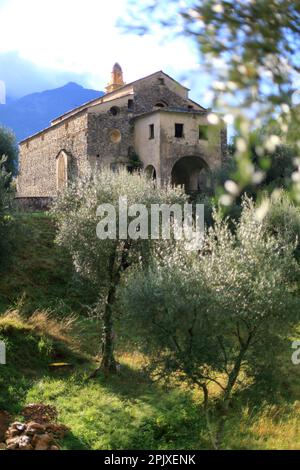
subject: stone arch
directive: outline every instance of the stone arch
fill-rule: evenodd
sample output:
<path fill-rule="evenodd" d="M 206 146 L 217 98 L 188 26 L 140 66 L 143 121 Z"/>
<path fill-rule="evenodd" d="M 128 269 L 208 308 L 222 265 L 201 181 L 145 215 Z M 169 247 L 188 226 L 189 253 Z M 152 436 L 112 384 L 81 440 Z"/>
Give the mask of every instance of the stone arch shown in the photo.
<path fill-rule="evenodd" d="M 146 175 L 149 179 L 156 180 L 157 176 L 156 174 L 156 170 L 154 166 L 152 165 L 148 165 L 145 169 L 145 170 Z"/>
<path fill-rule="evenodd" d="M 160 100 L 156 103 L 155 103 L 154 107 L 157 108 L 161 108 L 168 107 L 168 103 L 167 102 L 163 100 Z"/>
<path fill-rule="evenodd" d="M 204 191 L 209 185 L 209 168 L 207 164 L 201 157 L 197 156 L 186 156 L 178 159 L 173 166 L 171 173 L 171 180 L 173 185 L 178 186 L 184 186 L 186 192 L 197 192 Z"/>
<path fill-rule="evenodd" d="M 57 190 L 60 191 L 67 187 L 68 181 L 68 170 L 69 158 L 67 153 L 63 150 L 61 150 L 57 156 L 56 159 L 56 180 Z"/>

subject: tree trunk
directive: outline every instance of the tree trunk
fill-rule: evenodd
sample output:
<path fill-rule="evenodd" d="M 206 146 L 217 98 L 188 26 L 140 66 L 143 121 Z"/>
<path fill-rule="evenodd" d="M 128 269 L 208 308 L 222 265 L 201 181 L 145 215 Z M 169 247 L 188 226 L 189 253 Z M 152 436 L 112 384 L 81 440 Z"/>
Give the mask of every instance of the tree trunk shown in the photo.
<path fill-rule="evenodd" d="M 230 373 L 224 394 L 222 402 L 222 415 L 219 422 L 216 433 L 216 445 L 217 449 L 220 449 L 221 444 L 223 437 L 225 425 L 230 404 L 231 394 L 240 372 L 243 360 L 248 348 L 250 342 L 251 336 L 249 335 L 247 342 L 242 346 L 234 364 L 234 366 Z"/>
<path fill-rule="evenodd" d="M 96 376 L 99 371 L 103 371 L 107 376 L 111 373 L 116 373 L 117 369 L 117 365 L 114 356 L 114 341 L 113 318 L 113 307 L 115 300 L 117 288 L 119 284 L 122 271 L 125 271 L 128 266 L 127 259 L 130 244 L 126 241 L 124 244 L 119 264 L 117 263 L 117 244 L 115 249 L 111 255 L 109 261 L 110 284 L 107 297 L 103 319 L 102 351 L 102 358 L 100 367 L 91 374 L 91 378 Z"/>
<path fill-rule="evenodd" d="M 114 302 L 116 286 L 113 284 L 111 284 L 109 291 L 104 313 L 103 318 L 103 326 L 102 349 L 102 359 L 100 369 L 104 371 L 104 374 L 115 373 L 117 369 L 116 366 L 116 362 L 114 356 L 114 340 L 112 303 Z"/>

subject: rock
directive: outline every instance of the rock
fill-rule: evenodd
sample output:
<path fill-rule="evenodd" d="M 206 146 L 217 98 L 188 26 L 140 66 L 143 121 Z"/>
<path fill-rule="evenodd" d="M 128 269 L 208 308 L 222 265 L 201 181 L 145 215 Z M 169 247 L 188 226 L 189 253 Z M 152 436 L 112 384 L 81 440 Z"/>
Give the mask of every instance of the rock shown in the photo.
<path fill-rule="evenodd" d="M 6 450 L 7 448 L 6 444 L 4 443 L 0 443 L 0 452 L 2 450 Z"/>
<path fill-rule="evenodd" d="M 20 423 L 15 426 L 15 427 L 18 431 L 23 432 L 26 430 L 26 425 L 22 423 Z"/>
<path fill-rule="evenodd" d="M 65 435 L 69 429 L 64 425 L 60 424 L 57 424 L 53 423 L 53 424 L 46 425 L 46 431 L 52 434 L 57 439 L 63 439 Z"/>
<path fill-rule="evenodd" d="M 29 436 L 24 435 L 19 438 L 19 449 L 22 450 L 33 450 L 33 448 L 31 444 L 31 440 Z"/>
<path fill-rule="evenodd" d="M 19 446 L 19 441 L 20 437 L 18 436 L 16 437 L 15 437 L 7 439 L 6 443 L 7 447 L 7 450 L 14 450 L 18 448 Z"/>
<path fill-rule="evenodd" d="M 21 431 L 23 431 L 26 426 L 24 423 L 18 422 L 13 422 L 10 426 L 10 428 L 17 429 Z"/>
<path fill-rule="evenodd" d="M 27 425 L 26 429 L 25 434 L 29 436 L 37 434 L 44 434 L 45 432 L 45 426 L 36 422 L 32 421 L 30 421 Z"/>
<path fill-rule="evenodd" d="M 51 445 L 50 449 L 49 450 L 51 451 L 60 450 L 58 446 L 54 445 Z"/>
<path fill-rule="evenodd" d="M 10 416 L 6 411 L 0 411 L 0 442 L 3 442 L 5 438 L 6 431 L 8 430 L 11 417 Z"/>
<path fill-rule="evenodd" d="M 48 449 L 51 445 L 53 442 L 53 438 L 48 434 L 42 434 L 40 435 L 35 435 L 32 441 L 32 444 L 35 450 L 48 450 Z"/>

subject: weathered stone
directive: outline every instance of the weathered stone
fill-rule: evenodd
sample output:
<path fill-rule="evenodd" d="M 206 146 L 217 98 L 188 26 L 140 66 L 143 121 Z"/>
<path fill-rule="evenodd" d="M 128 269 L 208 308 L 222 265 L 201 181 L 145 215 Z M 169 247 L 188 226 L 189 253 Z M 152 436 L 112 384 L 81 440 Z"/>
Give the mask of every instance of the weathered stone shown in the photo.
<path fill-rule="evenodd" d="M 174 184 L 185 184 L 191 190 L 205 190 L 203 173 L 220 166 L 226 159 L 226 127 L 224 122 L 217 126 L 211 126 L 207 118 L 209 111 L 188 98 L 188 89 L 162 72 L 158 72 L 120 88 L 120 83 L 113 84 L 113 91 L 54 120 L 50 127 L 21 143 L 19 174 L 17 184 L 17 194 L 19 198 L 56 198 L 59 188 L 65 187 L 70 179 L 84 174 L 87 169 L 94 170 L 102 165 L 109 166 L 113 169 L 130 165 L 130 156 L 135 153 L 140 157 L 146 171 L 153 168 L 152 174 L 162 181 L 173 179 Z M 187 165 L 182 164 L 180 175 L 174 176 L 174 168 L 177 162 L 186 157 L 193 157 L 192 166 L 186 159 Z M 178 124 L 183 126 L 182 136 L 175 136 L 175 128 Z M 149 135 L 149 126 L 153 126 L 153 135 Z M 202 136 L 198 126 L 205 129 Z M 208 138 L 204 137 L 208 128 Z"/>
<path fill-rule="evenodd" d="M 15 436 L 17 437 L 13 437 L 6 440 L 7 450 L 14 450 L 18 448 L 19 444 L 19 442 L 20 436 Z"/>
<path fill-rule="evenodd" d="M 65 435 L 67 433 L 68 429 L 65 425 L 52 423 L 46 426 L 46 430 L 47 432 L 52 434 L 56 439 L 62 439 Z"/>
<path fill-rule="evenodd" d="M 41 424 L 32 421 L 27 424 L 27 425 L 25 433 L 29 436 L 31 435 L 38 434 L 44 434 L 45 430 L 45 426 Z"/>
<path fill-rule="evenodd" d="M 31 440 L 29 436 L 23 435 L 24 436 L 20 436 L 18 444 L 20 450 L 33 450 L 33 448 L 31 444 Z"/>
<path fill-rule="evenodd" d="M 42 434 L 40 435 L 35 435 L 33 439 L 32 440 L 32 444 L 35 450 L 46 450 L 50 447 L 53 442 L 53 437 L 48 434 Z"/>

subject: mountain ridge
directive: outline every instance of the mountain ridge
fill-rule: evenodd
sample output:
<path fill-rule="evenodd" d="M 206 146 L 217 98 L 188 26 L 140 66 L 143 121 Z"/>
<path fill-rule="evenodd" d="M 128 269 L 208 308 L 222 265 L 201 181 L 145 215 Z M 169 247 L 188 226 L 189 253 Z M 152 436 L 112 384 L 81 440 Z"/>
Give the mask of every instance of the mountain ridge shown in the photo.
<path fill-rule="evenodd" d="M 86 88 L 74 82 L 70 82 L 60 87 L 30 94 L 15 100 L 10 100 L 4 105 L 0 105 L 0 125 L 10 128 L 16 135 L 18 142 L 36 133 L 49 126 L 51 121 L 61 115 L 83 104 L 99 97 L 103 96 L 104 92 Z"/>

